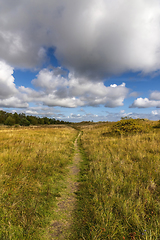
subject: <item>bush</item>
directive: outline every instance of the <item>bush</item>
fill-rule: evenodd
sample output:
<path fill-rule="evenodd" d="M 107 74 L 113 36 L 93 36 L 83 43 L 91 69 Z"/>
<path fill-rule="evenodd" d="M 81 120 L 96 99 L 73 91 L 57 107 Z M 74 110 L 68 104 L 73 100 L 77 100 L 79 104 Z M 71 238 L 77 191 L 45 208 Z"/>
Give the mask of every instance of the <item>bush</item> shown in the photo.
<path fill-rule="evenodd" d="M 137 133 L 148 132 L 150 127 L 149 126 L 149 125 L 142 123 L 141 119 L 123 119 L 115 123 L 107 133 L 103 133 L 103 135 L 125 135 Z"/>
<path fill-rule="evenodd" d="M 22 118 L 20 122 L 20 125 L 23 126 L 29 126 L 30 124 L 30 123 L 26 118 Z"/>
<path fill-rule="evenodd" d="M 13 126 L 15 123 L 14 117 L 13 119 L 11 116 L 8 116 L 4 123 L 6 125 Z"/>

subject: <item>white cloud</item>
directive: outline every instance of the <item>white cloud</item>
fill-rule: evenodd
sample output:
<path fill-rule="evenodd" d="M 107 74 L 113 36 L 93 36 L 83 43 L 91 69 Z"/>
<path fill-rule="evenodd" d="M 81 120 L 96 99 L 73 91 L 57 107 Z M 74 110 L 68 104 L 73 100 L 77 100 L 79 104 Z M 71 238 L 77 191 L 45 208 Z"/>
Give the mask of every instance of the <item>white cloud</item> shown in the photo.
<path fill-rule="evenodd" d="M 159 100 L 160 102 L 160 91 L 153 91 L 150 95 L 150 100 Z"/>
<path fill-rule="evenodd" d="M 160 115 L 160 110 L 153 110 L 151 113 L 156 116 Z"/>
<path fill-rule="evenodd" d="M 82 114 L 75 114 L 71 113 L 71 114 L 67 116 L 66 120 L 73 122 L 89 121 L 93 120 L 95 121 L 99 121 L 99 117 L 103 117 L 101 116 L 96 115 L 98 114 L 89 113 L 81 115 Z"/>
<path fill-rule="evenodd" d="M 55 70 L 43 69 L 32 82 L 35 86 L 40 87 L 41 91 L 37 92 L 31 89 L 23 88 L 25 87 L 20 87 L 19 90 L 24 93 L 23 100 L 27 100 L 28 96 L 28 101 L 32 101 L 32 97 L 36 101 L 41 101 L 44 105 L 53 106 L 71 107 L 86 106 L 95 106 L 104 105 L 107 107 L 114 107 L 123 106 L 123 102 L 129 91 L 130 90 L 126 88 L 124 83 L 118 86 L 115 83 L 113 88 L 111 84 L 111 86 L 107 87 L 101 82 L 93 82 L 88 79 L 84 77 L 80 78 L 75 77 L 75 75 L 70 73 L 68 79 L 54 73 Z"/>
<path fill-rule="evenodd" d="M 38 115 L 38 112 L 36 111 L 31 110 L 27 110 L 24 112 L 28 115 Z"/>
<path fill-rule="evenodd" d="M 57 88 L 62 88 L 66 86 L 67 86 L 67 80 L 63 77 L 62 77 L 60 73 L 61 73 L 61 69 L 59 68 L 56 69 L 51 71 L 50 70 L 45 68 L 46 69 L 42 69 L 37 76 L 37 78 L 33 80 L 32 81 L 33 85 L 42 89 L 46 89 L 44 90 L 49 93 L 53 91 L 57 90 Z"/>
<path fill-rule="evenodd" d="M 111 84 L 110 87 L 117 87 L 117 85 L 115 84 Z"/>
<path fill-rule="evenodd" d="M 37 116 L 46 117 L 46 116 L 50 118 L 54 118 L 58 119 L 57 118 L 61 119 L 65 118 L 65 116 L 61 111 L 56 109 L 52 107 L 45 107 L 42 105 L 38 105 L 40 106 L 32 107 L 28 106 L 28 107 L 24 109 L 25 108 L 21 109 L 21 108 L 14 110 L 16 109 L 11 110 L 12 114 L 13 113 L 17 112 L 18 114 L 21 113 L 25 113 L 27 115 L 31 115 L 35 116 L 35 115 Z"/>
<path fill-rule="evenodd" d="M 11 97 L 7 99 L 4 99 L 0 100 L 0 105 L 1 107 L 12 108 L 12 107 L 15 108 L 25 108 L 29 106 L 29 104 L 25 102 L 22 101 L 16 97 Z"/>
<path fill-rule="evenodd" d="M 67 98 L 59 99 L 53 95 L 49 95 L 49 96 L 44 97 L 46 98 L 42 98 L 42 100 L 44 104 L 44 105 L 51 106 L 59 106 L 63 107 L 74 108 L 79 106 L 83 106 L 85 104 L 79 99 L 74 98 L 76 97 L 70 98 L 69 97 Z"/>
<path fill-rule="evenodd" d="M 70 88 L 69 91 L 72 96 L 79 96 L 80 99 L 85 103 L 84 105 L 96 106 L 101 105 L 101 104 L 106 106 L 107 107 L 115 107 L 122 106 L 124 100 L 127 95 L 129 90 L 126 88 L 124 83 L 118 86 L 114 83 L 114 88 L 112 85 L 108 87 L 107 87 L 101 82 L 92 82 L 85 78 L 76 78 L 74 75 L 70 74 L 70 78 L 69 85 Z"/>
<path fill-rule="evenodd" d="M 94 113 L 75 114 L 73 113 L 67 116 L 68 117 L 63 117 L 64 120 L 67 120 L 73 122 L 89 121 L 93 120 L 94 122 L 103 121 L 117 121 L 121 120 L 122 117 L 126 117 L 127 116 L 133 118 L 149 119 L 152 120 L 158 120 L 160 115 L 160 113 L 158 110 L 158 114 L 153 114 L 153 112 L 147 114 L 141 113 L 141 114 L 129 112 L 129 113 L 124 112 L 126 111 L 121 111 L 119 112 L 114 113 L 110 112 L 105 112 L 107 113 L 102 115 L 100 114 L 92 114 Z"/>
<path fill-rule="evenodd" d="M 13 68 L 5 63 L 4 61 L 0 61 L 0 99 L 7 99 L 9 97 L 14 96 L 17 92 L 17 90 L 14 83 L 13 70 Z"/>
<path fill-rule="evenodd" d="M 140 108 L 144 108 L 155 107 L 159 108 L 160 106 L 160 101 L 150 100 L 147 98 L 137 98 L 130 107 L 133 108 L 137 107 Z"/>
<path fill-rule="evenodd" d="M 54 106 L 69 107 L 73 108 L 81 106 L 96 106 L 103 105 L 109 108 L 123 106 L 124 100 L 128 95 L 129 90 L 123 82 L 120 86 L 114 83 L 109 86 L 104 85 L 103 81 L 106 77 L 128 71 L 142 71 L 143 73 L 160 72 L 160 40 L 159 42 L 160 30 L 159 26 L 160 18 L 160 4 L 159 0 L 117 0 L 113 1 L 105 0 L 83 0 L 79 1 L 69 0 L 48 0 L 44 1 L 32 0 L 16 1 L 6 0 L 0 2 L 0 106 L 11 107 L 28 107 L 29 103 L 33 102 L 37 104 L 42 104 L 50 107 Z M 47 52 L 50 48 L 54 49 L 54 53 L 62 67 L 39 70 L 38 74 L 32 82 L 37 90 L 22 86 L 17 89 L 14 83 L 13 71 L 14 67 L 21 68 L 35 68 L 42 66 L 43 61 L 49 61 Z M 140 108 L 155 107 L 160 107 L 160 91 L 155 91 L 151 93 L 149 98 L 137 98 L 131 106 Z M 137 97 L 137 92 L 132 92 L 130 96 Z"/>
<path fill-rule="evenodd" d="M 160 60 L 160 43 L 159 39 L 160 31 L 159 25 L 160 17 L 160 4 L 159 0 L 117 0 L 113 1 L 105 0 L 83 0 L 79 1 L 69 0 L 51 0 L 42 1 L 32 0 L 16 1 L 6 0 L 0 2 L 0 47 L 1 59 L 3 59 L 12 66 L 27 68 L 35 67 L 46 58 L 46 49 L 52 46 L 55 50 L 55 54 L 61 64 L 70 70 L 75 72 L 76 76 L 88 76 L 89 78 L 98 80 L 112 74 L 118 74 L 127 71 L 142 71 L 146 73 L 152 72 L 160 69 L 159 58 Z"/>
<path fill-rule="evenodd" d="M 133 107 L 144 108 L 155 107 L 160 108 L 160 92 L 158 91 L 154 91 L 150 94 L 149 98 L 137 98 L 130 107 L 133 108 L 131 107 L 135 108 Z"/>

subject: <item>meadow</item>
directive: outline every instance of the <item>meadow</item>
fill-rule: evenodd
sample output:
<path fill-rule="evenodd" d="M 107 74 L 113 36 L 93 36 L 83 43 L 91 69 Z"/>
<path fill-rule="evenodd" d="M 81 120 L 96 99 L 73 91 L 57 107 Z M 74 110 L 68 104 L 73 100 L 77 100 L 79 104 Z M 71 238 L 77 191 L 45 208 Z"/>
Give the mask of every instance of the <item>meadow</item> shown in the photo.
<path fill-rule="evenodd" d="M 160 142 L 160 133 L 159 128 L 153 127 L 157 124 L 149 121 L 133 120 L 122 120 L 117 123 L 99 124 L 87 127 L 81 127 L 83 133 L 81 137 L 80 144 L 81 149 L 84 160 L 81 167 L 81 182 L 79 191 L 76 196 L 79 200 L 79 207 L 77 212 L 79 216 L 76 239 L 92 239 L 96 240 L 109 239 L 143 239 L 147 240 L 156 239 L 160 239 L 160 150 L 159 146 Z"/>
<path fill-rule="evenodd" d="M 156 240 L 160 239 L 160 128 L 160 121 L 155 122 L 143 120 L 124 119 L 116 123 L 85 123 L 56 126 L 56 125 L 32 127 L 0 127 L 0 239 L 5 240 L 20 239 L 24 240 L 31 239 L 53 239 L 46 237 L 46 230 L 52 220 L 56 220 L 55 210 L 57 201 L 65 187 L 65 180 L 68 172 L 67 167 L 72 162 L 74 154 L 74 142 L 79 132 L 81 132 L 78 143 L 82 159 L 80 163 L 79 182 L 79 188 L 75 195 L 77 200 L 76 207 L 74 211 L 74 223 L 71 228 L 72 234 L 72 240 L 119 240 L 123 239 L 150 240 Z"/>
<path fill-rule="evenodd" d="M 7 128 L 1 127 L 0 130 L 0 206 L 0 240 L 29 239 L 43 239 L 43 232 L 45 231 L 45 227 L 54 219 L 54 210 L 56 207 L 56 203 L 61 191 L 64 187 L 60 180 L 65 179 L 66 169 L 69 163 L 71 163 L 73 155 L 73 143 L 77 133 L 74 129 L 62 126 L 58 128 L 30 127 Z"/>

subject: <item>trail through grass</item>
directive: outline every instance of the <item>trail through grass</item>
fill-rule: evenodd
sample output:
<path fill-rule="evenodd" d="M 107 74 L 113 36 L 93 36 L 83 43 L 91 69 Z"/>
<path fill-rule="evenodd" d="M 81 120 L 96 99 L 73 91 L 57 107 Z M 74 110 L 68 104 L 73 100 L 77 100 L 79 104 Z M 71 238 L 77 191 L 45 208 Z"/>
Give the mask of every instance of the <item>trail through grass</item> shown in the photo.
<path fill-rule="evenodd" d="M 67 168 L 68 164 L 72 161 L 74 149 L 73 142 L 78 132 L 71 128 L 61 127 L 63 128 L 19 128 L 15 129 L 10 128 L 0 129 L 0 209 L 0 239 L 3 240 L 28 239 L 37 240 L 42 238 L 45 228 L 54 217 L 53 213 L 56 206 L 57 198 L 60 197 L 60 192 L 64 186 L 61 183 L 68 171 Z"/>
<path fill-rule="evenodd" d="M 45 239 L 58 240 L 62 240 L 73 239 L 74 237 L 74 229 L 76 221 L 75 217 L 74 212 L 77 207 L 76 200 L 76 193 L 78 189 L 78 184 L 79 186 L 78 180 L 79 166 L 81 159 L 79 152 L 79 150 L 77 144 L 77 139 L 79 138 L 80 134 L 79 134 L 75 141 L 74 146 L 75 150 L 75 154 L 73 158 L 73 162 L 67 167 L 68 171 L 68 173 L 65 178 L 65 186 L 66 186 L 61 192 L 61 197 L 58 198 L 57 208 L 54 214 L 54 219 L 51 224 L 47 230 L 47 235 L 46 233 Z M 64 185 L 64 180 L 63 183 Z"/>
<path fill-rule="evenodd" d="M 65 127 L 59 128 L 42 128 L 0 129 L 0 187 L 1 191 L 0 196 L 0 239 L 5 240 L 15 239 L 56 240 L 66 239 L 71 240 L 117 240 L 121 239 L 132 240 L 160 240 L 160 151 L 159 147 L 160 141 L 160 133 L 159 128 L 152 129 L 152 123 L 148 122 L 149 126 L 143 121 L 141 130 L 148 128 L 150 130 L 137 133 L 137 126 L 134 126 L 134 132 L 130 131 L 126 133 L 126 128 L 121 124 L 121 131 L 115 134 L 113 123 L 86 125 L 79 124 L 72 126 L 79 130 L 82 129 L 82 135 L 77 137 L 78 131 L 74 129 Z M 141 125 L 141 120 L 137 122 Z"/>
<path fill-rule="evenodd" d="M 95 240 L 116 239 L 129 239 L 150 240 L 160 239 L 160 152 L 159 146 L 160 142 L 160 131 L 153 131 L 146 133 L 117 137 L 107 137 L 102 133 L 106 133 L 109 128 L 106 124 L 89 128 L 84 128 L 80 144 L 82 149 L 84 162 L 81 165 L 81 181 L 78 194 L 78 214 L 79 218 L 77 222 L 77 235 L 75 239 Z"/>

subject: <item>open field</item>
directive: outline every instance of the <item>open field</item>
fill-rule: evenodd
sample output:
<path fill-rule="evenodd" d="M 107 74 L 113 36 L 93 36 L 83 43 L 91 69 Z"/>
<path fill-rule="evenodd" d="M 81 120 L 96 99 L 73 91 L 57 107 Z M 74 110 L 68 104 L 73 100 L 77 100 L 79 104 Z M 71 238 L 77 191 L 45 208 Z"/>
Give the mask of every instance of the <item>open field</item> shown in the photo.
<path fill-rule="evenodd" d="M 66 168 L 72 160 L 73 154 L 73 143 L 77 133 L 74 129 L 65 127 L 57 128 L 5 128 L 1 127 L 0 132 L 0 190 L 0 240 L 19 239 L 40 239 L 43 234 L 43 230 L 54 218 L 54 210 L 57 197 L 60 197 L 60 192 L 64 186 L 59 184 L 60 180 L 64 178 L 67 171 Z"/>
<path fill-rule="evenodd" d="M 131 132 L 126 135 L 111 135 L 111 128 L 113 124 L 103 124 L 88 127 L 90 128 L 82 127 L 83 133 L 80 143 L 84 157 L 84 161 L 81 170 L 81 183 L 78 195 L 79 201 L 79 221 L 80 231 L 77 232 L 77 239 L 95 239 L 97 240 L 104 239 L 160 239 L 160 150 L 159 146 L 160 142 L 160 133 L 159 129 L 152 129 L 148 132 L 135 133 Z M 145 126 L 145 122 L 138 124 Z"/>
<path fill-rule="evenodd" d="M 85 240 L 119 240 L 124 239 L 151 240 L 160 239 L 160 132 L 160 122 L 156 122 L 125 119 L 116 123 L 91 123 L 73 124 L 69 127 L 61 125 L 57 126 L 41 127 L 26 127 L 10 128 L 1 126 L 0 131 L 0 221 L 0 239 L 4 240 L 13 239 L 54 239 L 45 232 L 50 229 L 50 223 L 59 224 L 57 231 L 59 231 L 59 227 L 64 220 L 64 216 L 61 212 L 66 211 L 63 206 L 66 205 L 70 209 L 69 202 L 71 192 L 65 188 L 68 182 L 73 189 L 77 176 L 70 176 L 69 168 L 73 170 L 73 166 L 68 164 L 72 162 L 74 154 L 77 154 L 78 147 L 74 148 L 74 141 L 80 131 L 78 143 L 81 154 L 78 190 L 72 189 L 72 196 L 75 195 L 77 200 L 76 203 L 72 200 L 72 208 L 74 212 L 72 216 L 72 232 L 71 237 L 66 239 Z M 62 205 L 57 213 L 57 201 L 60 207 Z M 68 217 L 68 225 L 70 220 Z M 76 209 L 73 205 L 74 202 Z"/>

